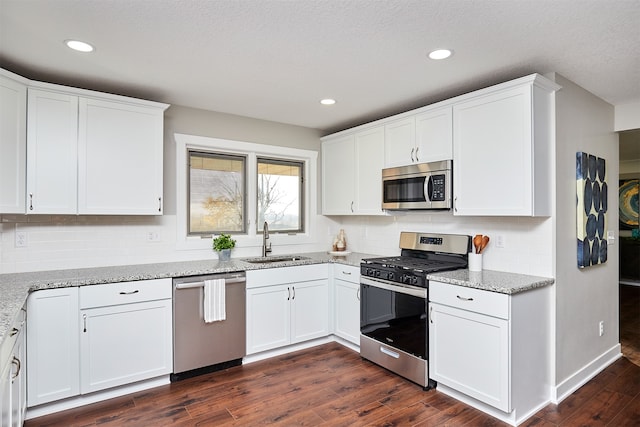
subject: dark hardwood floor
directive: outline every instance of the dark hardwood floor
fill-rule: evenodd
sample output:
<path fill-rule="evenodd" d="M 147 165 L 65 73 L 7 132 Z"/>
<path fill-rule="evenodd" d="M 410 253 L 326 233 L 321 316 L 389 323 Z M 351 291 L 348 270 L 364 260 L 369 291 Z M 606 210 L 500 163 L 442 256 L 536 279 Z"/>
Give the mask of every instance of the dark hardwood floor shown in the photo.
<path fill-rule="evenodd" d="M 620 341 L 623 355 L 640 367 L 640 286 L 626 285 L 621 284 L 619 291 L 619 319 Z"/>
<path fill-rule="evenodd" d="M 356 353 L 336 343 L 331 343 L 283 356 L 181 381 L 142 392 L 27 421 L 25 427 L 44 426 L 244 426 L 268 425 L 297 426 L 504 426 L 507 425 L 436 390 L 425 392 L 419 387 L 363 359 Z M 623 357 L 558 405 L 549 405 L 522 425 L 529 427 L 572 426 L 640 426 L 640 368 Z"/>

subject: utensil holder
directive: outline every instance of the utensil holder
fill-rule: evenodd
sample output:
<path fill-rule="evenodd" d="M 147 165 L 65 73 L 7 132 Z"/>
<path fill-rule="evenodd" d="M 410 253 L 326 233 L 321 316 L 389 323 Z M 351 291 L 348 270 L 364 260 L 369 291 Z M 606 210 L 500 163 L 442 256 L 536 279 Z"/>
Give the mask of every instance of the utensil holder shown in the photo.
<path fill-rule="evenodd" d="M 468 256 L 468 270 L 471 271 L 482 271 L 483 267 L 483 258 L 482 260 L 483 254 L 469 253 Z"/>

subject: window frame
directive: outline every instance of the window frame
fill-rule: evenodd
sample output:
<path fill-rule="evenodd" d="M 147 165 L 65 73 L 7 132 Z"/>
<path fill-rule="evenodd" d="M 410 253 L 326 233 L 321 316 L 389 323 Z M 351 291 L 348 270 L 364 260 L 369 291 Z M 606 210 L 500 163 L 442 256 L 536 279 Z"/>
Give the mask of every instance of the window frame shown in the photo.
<path fill-rule="evenodd" d="M 294 165 L 300 167 L 300 181 L 298 184 L 300 197 L 298 214 L 300 227 L 296 230 L 285 230 L 269 229 L 270 233 L 279 234 L 302 234 L 306 231 L 305 216 L 306 192 L 304 191 L 305 175 L 305 162 L 298 159 L 268 157 L 264 156 L 256 156 L 256 189 L 258 188 L 259 182 L 259 176 L 258 165 L 260 162 L 277 165 Z M 256 203 L 256 229 L 258 233 L 261 229 L 261 225 L 258 222 L 258 203 Z"/>
<path fill-rule="evenodd" d="M 314 244 L 317 240 L 316 226 L 317 222 L 317 201 L 318 197 L 317 178 L 317 170 L 318 152 L 310 150 L 208 137 L 176 133 L 174 135 L 176 154 L 176 249 L 181 250 L 211 250 L 211 235 L 189 236 L 187 226 L 187 206 L 188 150 L 210 152 L 233 155 L 247 155 L 247 178 L 246 223 L 246 234 L 235 234 L 236 250 L 262 246 L 262 228 L 255 227 L 257 216 L 257 158 L 268 158 L 285 159 L 304 162 L 303 198 L 304 208 L 304 232 L 295 234 L 287 233 L 271 233 L 271 242 L 274 246 L 287 245 Z"/>
<path fill-rule="evenodd" d="M 187 148 L 187 172 L 188 176 L 187 183 L 187 200 L 186 204 L 187 210 L 187 236 L 211 236 L 212 232 L 191 232 L 191 161 L 192 154 L 200 155 L 202 157 L 221 159 L 227 158 L 233 160 L 242 161 L 243 165 L 242 199 L 242 227 L 241 231 L 222 230 L 218 233 L 235 234 L 241 235 L 247 233 L 247 201 L 248 189 L 247 180 L 248 176 L 247 155 L 235 155 L 227 153 L 221 153 L 214 151 L 206 151 Z"/>

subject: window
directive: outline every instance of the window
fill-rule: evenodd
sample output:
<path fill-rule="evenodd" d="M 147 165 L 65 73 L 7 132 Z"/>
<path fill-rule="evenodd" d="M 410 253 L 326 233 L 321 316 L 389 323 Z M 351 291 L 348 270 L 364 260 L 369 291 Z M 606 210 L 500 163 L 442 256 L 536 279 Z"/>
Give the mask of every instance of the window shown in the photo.
<path fill-rule="evenodd" d="M 211 250 L 211 236 L 225 232 L 233 235 L 237 242 L 236 246 L 249 254 L 254 247 L 257 252 L 262 243 L 262 227 L 265 219 L 273 233 L 271 237 L 273 245 L 288 245 L 315 244 L 317 240 L 317 191 L 315 179 L 317 175 L 317 151 L 176 133 L 176 221 L 177 249 L 182 250 Z"/>
<path fill-rule="evenodd" d="M 256 225 L 258 230 L 262 230 L 262 225 L 265 221 L 269 224 L 269 229 L 278 232 L 296 233 L 304 231 L 303 222 L 303 177 L 304 163 L 300 162 L 277 159 L 257 158 L 257 220 Z"/>
<path fill-rule="evenodd" d="M 246 158 L 242 156 L 189 151 L 188 231 L 189 235 L 207 235 L 223 233 L 245 233 L 245 197 L 246 189 L 245 182 Z"/>

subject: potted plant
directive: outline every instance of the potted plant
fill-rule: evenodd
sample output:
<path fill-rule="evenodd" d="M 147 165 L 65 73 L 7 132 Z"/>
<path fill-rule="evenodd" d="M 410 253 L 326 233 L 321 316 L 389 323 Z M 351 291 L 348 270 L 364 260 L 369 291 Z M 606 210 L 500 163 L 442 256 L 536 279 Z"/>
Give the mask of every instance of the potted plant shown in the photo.
<path fill-rule="evenodd" d="M 220 261 L 225 261 L 230 259 L 231 249 L 235 247 L 236 242 L 231 236 L 231 235 L 223 233 L 217 237 L 213 238 L 213 250 L 218 252 L 218 257 Z"/>

